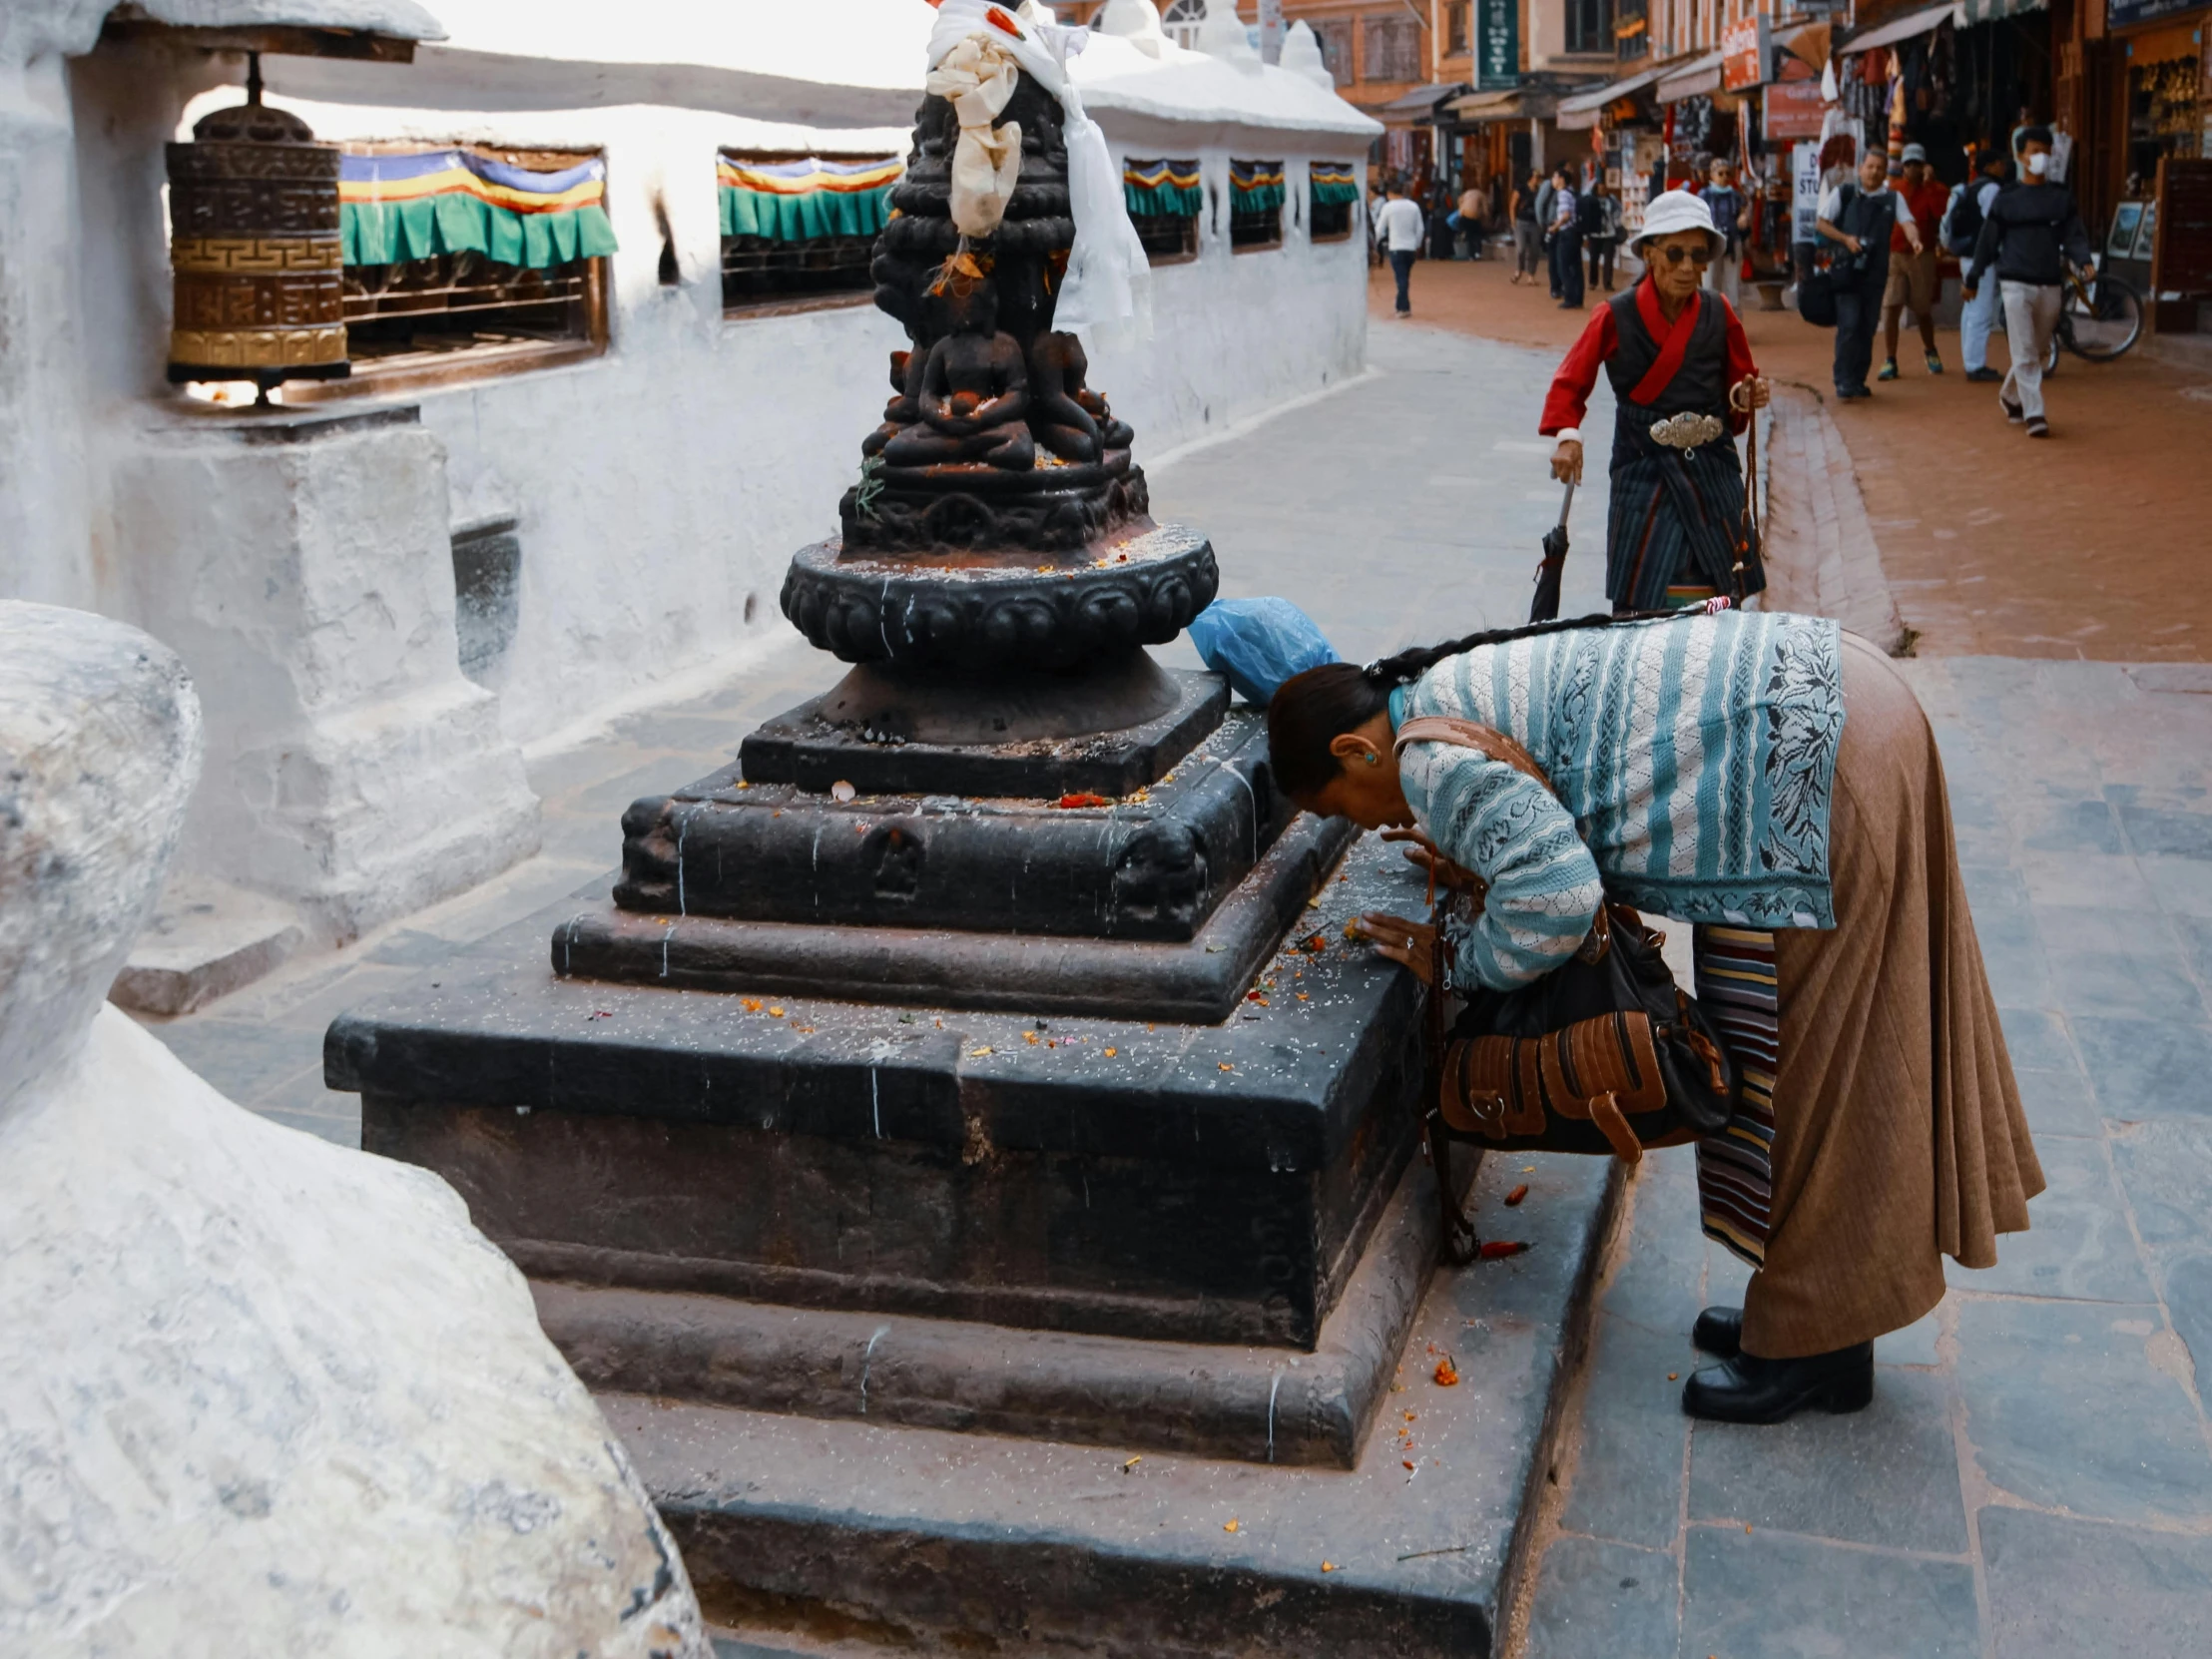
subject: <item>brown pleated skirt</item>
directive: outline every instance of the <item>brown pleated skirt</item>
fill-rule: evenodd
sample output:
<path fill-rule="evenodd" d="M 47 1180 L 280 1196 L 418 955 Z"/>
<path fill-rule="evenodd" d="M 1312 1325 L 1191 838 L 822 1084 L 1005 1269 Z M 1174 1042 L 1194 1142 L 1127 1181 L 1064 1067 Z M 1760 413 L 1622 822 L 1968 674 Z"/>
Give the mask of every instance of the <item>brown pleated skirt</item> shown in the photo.
<path fill-rule="evenodd" d="M 1760 1357 L 1786 1358 L 1834 1351 L 1913 1324 L 1942 1299 L 1944 1254 L 1973 1269 L 1995 1265 L 1997 1234 L 2028 1228 L 2026 1203 L 2043 1185 L 1963 890 L 1942 772 L 1933 733 L 1915 695 L 1886 655 L 1846 633 L 1842 662 L 1846 713 L 1831 808 L 1831 867 L 1837 927 L 1775 934 L 1781 1025 L 1773 1097 L 1772 1190 L 1765 1262 L 1747 1292 L 1743 1346 Z"/>

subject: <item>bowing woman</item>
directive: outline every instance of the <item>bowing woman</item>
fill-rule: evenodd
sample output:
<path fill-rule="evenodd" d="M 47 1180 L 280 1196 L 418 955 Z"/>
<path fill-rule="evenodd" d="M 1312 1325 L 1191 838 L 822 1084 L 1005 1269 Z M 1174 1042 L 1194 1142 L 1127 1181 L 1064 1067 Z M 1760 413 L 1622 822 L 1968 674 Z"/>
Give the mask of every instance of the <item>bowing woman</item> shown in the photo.
<path fill-rule="evenodd" d="M 1460 639 L 1373 664 L 1317 666 L 1286 681 L 1267 710 L 1275 779 L 1303 810 L 1426 836 L 1437 853 L 1479 877 L 1478 902 L 1444 923 L 1451 983 L 1504 991 L 1533 981 L 1577 951 L 1606 897 L 1697 924 L 1698 993 L 1744 1073 L 1743 1104 L 1727 1132 L 1698 1143 L 1702 1219 L 1709 1234 L 1755 1267 L 1743 1307 L 1706 1309 L 1693 1339 L 1720 1363 L 1694 1374 L 1682 1399 L 1693 1416 L 1775 1422 L 1808 1405 L 1854 1411 L 1872 1398 L 1874 1338 L 1922 1319 L 1944 1295 L 1943 1255 L 1973 1269 L 1995 1265 L 1995 1234 L 2027 1228 L 2026 1201 L 2043 1187 L 1965 899 L 1935 737 L 1913 692 L 1883 653 L 1824 618 L 1703 610 L 1655 620 L 1594 619 Z M 1530 752 L 1558 793 L 1473 749 L 1396 739 L 1403 722 L 1423 715 L 1472 720 L 1500 731 Z M 1382 952 L 1426 978 L 1434 936 L 1428 924 L 1377 913 L 1362 923 Z"/>
<path fill-rule="evenodd" d="M 1580 482 L 1583 470 L 1582 422 L 1601 366 L 1616 393 L 1605 592 L 1617 612 L 1661 610 L 1721 595 L 1739 602 L 1766 587 L 1760 553 L 1746 529 L 1744 482 L 1733 438 L 1770 399 L 1769 385 L 1758 373 L 1740 318 L 1724 295 L 1702 287 L 1706 272 L 1727 246 L 1703 200 L 1678 189 L 1655 198 L 1630 249 L 1646 263 L 1643 277 L 1599 309 L 1562 362 L 1545 401 L 1539 431 L 1557 439 L 1550 466 L 1555 479 Z"/>

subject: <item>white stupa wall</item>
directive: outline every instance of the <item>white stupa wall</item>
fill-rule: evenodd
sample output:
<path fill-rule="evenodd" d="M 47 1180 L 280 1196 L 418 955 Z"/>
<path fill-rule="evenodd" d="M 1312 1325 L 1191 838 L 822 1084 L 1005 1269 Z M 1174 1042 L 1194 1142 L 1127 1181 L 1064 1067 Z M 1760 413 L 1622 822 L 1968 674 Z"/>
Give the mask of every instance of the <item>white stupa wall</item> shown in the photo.
<path fill-rule="evenodd" d="M 561 57 L 529 58 L 531 8 L 481 0 L 409 66 L 268 56 L 271 101 L 295 107 L 324 139 L 417 139 L 604 151 L 619 252 L 611 261 L 610 350 L 590 361 L 379 394 L 371 380 L 314 412 L 361 417 L 418 407 L 418 424 L 363 429 L 286 454 L 221 432 L 164 383 L 170 288 L 162 144 L 238 93 L 244 60 L 156 45 L 94 47 L 93 7 L 33 0 L 0 16 L 0 56 L 31 54 L 0 80 L 1 300 L 12 334 L 0 361 L 0 434 L 21 464 L 0 471 L 0 593 L 87 605 L 146 627 L 183 650 L 209 709 L 210 760 L 180 864 L 278 895 L 328 937 L 344 937 L 484 877 L 535 843 L 519 753 L 676 677 L 697 678 L 792 637 L 776 603 L 791 554 L 835 529 L 835 508 L 887 393 L 887 356 L 904 334 L 866 301 L 786 315 L 723 315 L 715 155 L 724 147 L 882 155 L 902 149 L 916 94 L 886 88 L 880 52 L 841 82 L 830 11 L 889 0 L 828 0 L 804 14 L 817 80 L 786 41 L 768 74 L 747 68 L 759 29 L 637 31 L 627 59 L 570 31 Z M 1147 344 L 1093 350 L 1094 382 L 1137 429 L 1139 460 L 1360 371 L 1366 331 L 1363 239 L 1315 246 L 1306 234 L 1306 161 L 1360 159 L 1373 125 L 1310 81 L 1270 68 L 1103 36 L 1079 62 L 1078 80 L 1117 157 L 1198 156 L 1214 199 L 1200 257 L 1154 270 L 1154 334 Z M 485 690 L 458 678 L 447 532 L 509 514 L 522 544 L 517 633 Z M 1284 160 L 1291 194 L 1281 249 L 1236 256 L 1227 237 L 1230 158 Z M 656 200 L 665 208 L 682 280 L 662 286 Z M 1209 525 L 1226 559 L 1237 557 L 1236 526 Z"/>

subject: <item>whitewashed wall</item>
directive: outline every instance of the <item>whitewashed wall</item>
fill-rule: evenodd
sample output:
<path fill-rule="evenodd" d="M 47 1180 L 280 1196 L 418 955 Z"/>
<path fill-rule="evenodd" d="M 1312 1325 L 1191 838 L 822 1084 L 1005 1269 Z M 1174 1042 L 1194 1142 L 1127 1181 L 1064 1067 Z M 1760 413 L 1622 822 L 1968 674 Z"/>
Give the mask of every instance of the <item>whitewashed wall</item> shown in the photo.
<path fill-rule="evenodd" d="M 725 316 L 721 303 L 719 208 L 714 169 L 719 147 L 804 143 L 809 134 L 658 108 L 459 116 L 295 103 L 323 138 L 447 137 L 527 147 L 603 149 L 608 162 L 610 212 L 622 251 L 614 257 L 610 351 L 588 362 L 403 395 L 445 444 L 455 523 L 514 513 L 523 547 L 518 633 L 491 685 L 501 694 L 503 730 L 526 746 L 661 678 L 692 670 L 786 625 L 776 603 L 791 554 L 836 530 L 836 501 L 857 470 L 860 444 L 889 394 L 887 353 L 907 343 L 900 326 L 865 302 L 786 315 Z M 1307 162 L 1271 134 L 1209 145 L 1218 130 L 1178 131 L 1149 122 L 1123 153 L 1199 155 L 1219 212 L 1196 261 L 1158 269 L 1152 341 L 1094 355 L 1093 381 L 1139 432 L 1138 459 L 1359 370 L 1366 350 L 1365 260 L 1360 240 L 1315 246 L 1287 202 L 1283 249 L 1233 255 L 1227 233 L 1229 159 L 1286 159 L 1291 189 L 1303 193 Z M 683 279 L 674 289 L 660 284 L 656 196 L 665 203 Z M 860 149 L 855 135 L 814 134 L 822 149 Z M 881 134 L 879 154 L 901 147 L 896 134 Z"/>

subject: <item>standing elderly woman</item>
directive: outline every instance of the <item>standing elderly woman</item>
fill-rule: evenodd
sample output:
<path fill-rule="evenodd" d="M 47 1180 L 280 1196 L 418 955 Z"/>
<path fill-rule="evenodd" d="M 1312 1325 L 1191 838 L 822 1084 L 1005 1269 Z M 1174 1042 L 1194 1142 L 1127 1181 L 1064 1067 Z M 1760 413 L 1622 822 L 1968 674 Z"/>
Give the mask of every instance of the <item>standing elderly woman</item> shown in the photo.
<path fill-rule="evenodd" d="M 1461 988 L 1513 989 L 1553 969 L 1579 948 L 1606 896 L 1699 925 L 1698 991 L 1744 1073 L 1743 1102 L 1727 1133 L 1698 1143 L 1702 1211 L 1707 1233 L 1757 1267 L 1742 1309 L 1707 1309 L 1693 1339 L 1723 1362 L 1692 1377 L 1683 1403 L 1694 1416 L 1771 1423 L 1809 1405 L 1853 1411 L 1872 1398 L 1874 1337 L 1922 1319 L 1944 1295 L 1943 1254 L 1970 1268 L 1995 1264 L 1995 1234 L 2027 1227 L 2026 1200 L 2043 1188 L 1961 885 L 1941 769 L 1929 725 L 1911 690 L 1882 653 L 1823 618 L 1701 610 L 1657 620 L 1583 622 L 1467 638 L 1367 666 L 1332 664 L 1293 677 L 1273 697 L 1268 716 L 1275 778 L 1303 809 L 1376 828 L 1414 828 L 1482 884 L 1471 908 L 1445 924 L 1449 978 Z M 1396 738 L 1406 720 L 1438 715 L 1479 722 L 1522 744 L 1558 792 L 1475 749 Z M 1363 926 L 1383 952 L 1426 976 L 1434 936 L 1427 924 L 1376 913 Z"/>
<path fill-rule="evenodd" d="M 1617 611 L 1652 611 L 1721 595 L 1740 601 L 1766 586 L 1759 552 L 1746 529 L 1744 481 L 1733 439 L 1769 399 L 1740 319 L 1725 296 L 1701 287 L 1706 271 L 1726 246 L 1704 201 L 1678 189 L 1654 198 L 1630 250 L 1646 264 L 1643 278 L 1600 308 L 1562 362 L 1543 407 L 1539 431 L 1557 440 L 1551 464 L 1555 478 L 1581 480 L 1583 466 L 1582 422 L 1601 367 L 1616 391 L 1606 593 Z"/>

